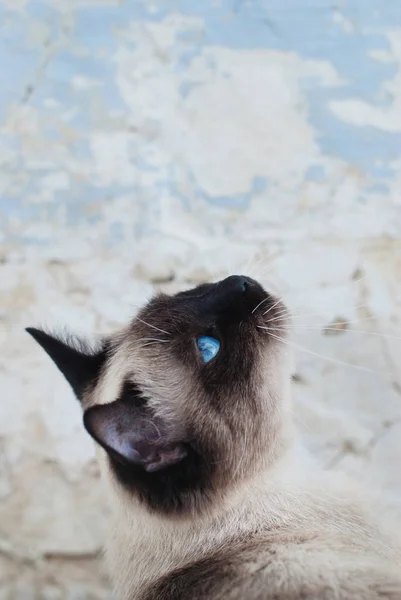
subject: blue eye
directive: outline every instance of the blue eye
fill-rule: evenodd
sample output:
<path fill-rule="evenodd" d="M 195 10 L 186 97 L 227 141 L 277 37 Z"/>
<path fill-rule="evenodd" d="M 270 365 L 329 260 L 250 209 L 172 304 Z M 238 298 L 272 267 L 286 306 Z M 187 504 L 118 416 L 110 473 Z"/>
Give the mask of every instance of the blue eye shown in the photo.
<path fill-rule="evenodd" d="M 220 348 L 220 342 L 216 339 L 212 337 L 206 336 L 202 336 L 197 339 L 197 345 L 203 360 L 206 363 L 213 359 L 218 353 Z"/>

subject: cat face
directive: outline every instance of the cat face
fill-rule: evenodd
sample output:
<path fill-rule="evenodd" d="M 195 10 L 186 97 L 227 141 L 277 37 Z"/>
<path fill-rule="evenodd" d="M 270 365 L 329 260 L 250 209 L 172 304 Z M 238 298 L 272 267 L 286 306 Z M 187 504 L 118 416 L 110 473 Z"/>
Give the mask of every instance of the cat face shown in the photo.
<path fill-rule="evenodd" d="M 95 354 L 73 346 L 35 329 L 28 330 L 47 352 L 64 374 L 82 404 L 85 429 L 106 452 L 109 474 L 125 493 L 134 494 L 149 510 L 171 515 L 202 511 L 237 484 L 272 462 L 280 450 L 283 407 L 289 380 L 285 348 L 269 330 L 269 323 L 274 332 L 274 319 L 279 318 L 284 307 L 257 282 L 244 276 L 232 276 L 213 284 L 204 284 L 172 296 L 157 294 L 125 329 L 106 340 Z"/>

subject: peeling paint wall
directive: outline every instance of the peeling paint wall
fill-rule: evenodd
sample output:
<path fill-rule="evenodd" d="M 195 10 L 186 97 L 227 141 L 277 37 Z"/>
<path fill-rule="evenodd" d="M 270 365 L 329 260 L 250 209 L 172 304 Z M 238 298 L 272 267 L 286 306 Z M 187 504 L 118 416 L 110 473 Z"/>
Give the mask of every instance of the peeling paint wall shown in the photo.
<path fill-rule="evenodd" d="M 99 553 L 107 520 L 92 443 L 82 431 L 79 409 L 59 374 L 22 331 L 23 326 L 40 322 L 66 325 L 79 332 L 107 331 L 120 325 L 155 287 L 170 291 L 234 271 L 247 270 L 281 293 L 295 314 L 294 341 L 296 372 L 294 379 L 294 415 L 306 444 L 330 468 L 342 468 L 384 491 L 389 510 L 401 515 L 401 358 L 401 212 L 401 5 L 399 0 L 203 0 L 120 0 L 0 0 L 0 204 L 2 248 L 0 258 L 1 390 L 0 423 L 0 600 L 109 599 L 106 582 L 100 577 Z"/>

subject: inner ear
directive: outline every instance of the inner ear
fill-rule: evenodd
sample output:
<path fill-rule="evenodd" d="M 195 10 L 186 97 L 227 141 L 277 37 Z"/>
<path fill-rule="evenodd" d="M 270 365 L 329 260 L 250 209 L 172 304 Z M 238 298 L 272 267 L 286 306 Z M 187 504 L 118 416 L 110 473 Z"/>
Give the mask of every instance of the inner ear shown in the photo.
<path fill-rule="evenodd" d="M 187 447 L 182 441 L 175 439 L 161 419 L 156 416 L 135 388 L 130 383 L 126 383 L 120 398 L 110 404 L 97 405 L 90 408 L 84 413 L 84 425 L 88 432 L 95 440 L 101 446 L 105 449 L 111 458 L 121 463 L 139 466 L 148 472 L 153 472 L 168 468 L 184 459 L 187 455 Z"/>

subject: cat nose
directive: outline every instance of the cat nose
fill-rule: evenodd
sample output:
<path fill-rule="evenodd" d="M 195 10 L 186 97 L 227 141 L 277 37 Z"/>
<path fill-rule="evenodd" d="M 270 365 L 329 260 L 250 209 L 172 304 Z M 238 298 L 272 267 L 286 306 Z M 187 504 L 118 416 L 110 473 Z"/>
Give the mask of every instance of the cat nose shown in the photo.
<path fill-rule="evenodd" d="M 247 292 L 248 290 L 256 285 L 256 282 L 249 277 L 243 276 L 233 275 L 235 276 L 230 276 L 225 279 L 221 282 L 222 287 L 228 292 L 233 293 L 240 293 L 242 294 Z"/>
<path fill-rule="evenodd" d="M 247 317 L 258 303 L 267 295 L 258 282 L 246 276 L 240 275 L 234 275 L 226 278 L 213 285 L 210 291 L 204 298 L 202 309 L 215 318 L 223 318 L 227 324 L 230 320 L 238 325 L 238 321 Z"/>

